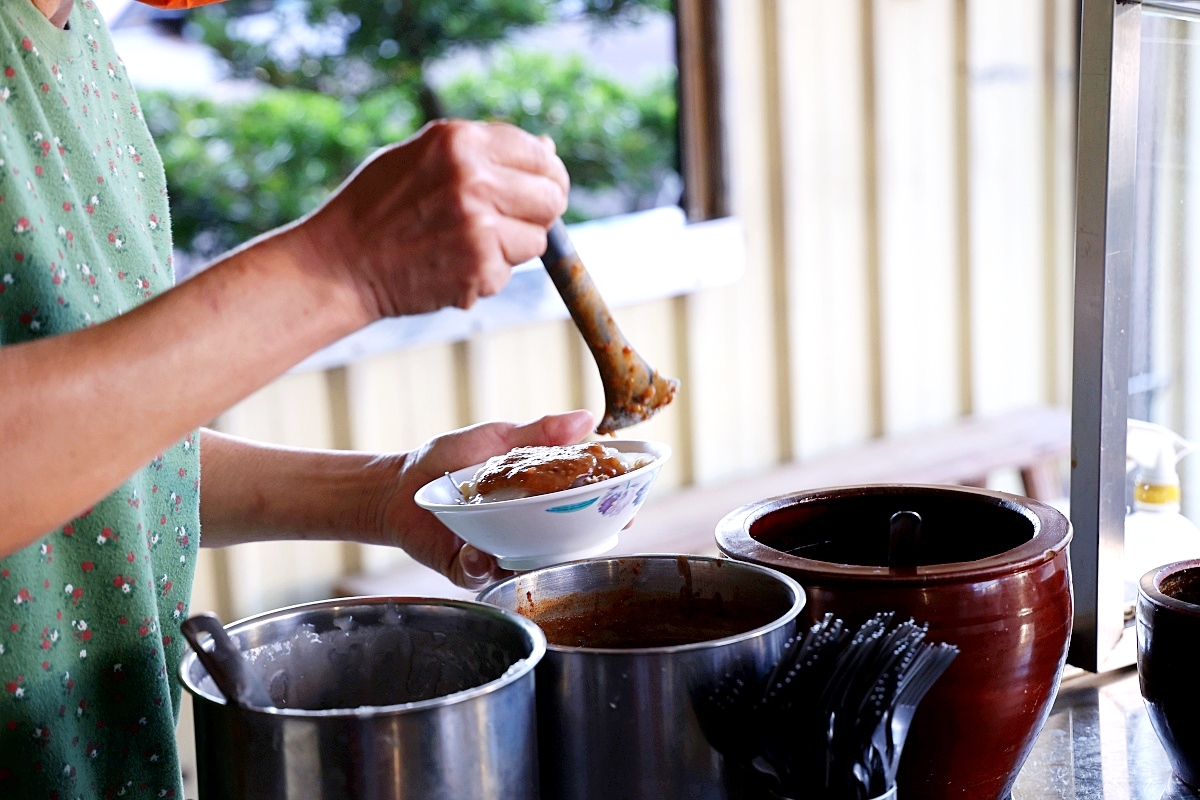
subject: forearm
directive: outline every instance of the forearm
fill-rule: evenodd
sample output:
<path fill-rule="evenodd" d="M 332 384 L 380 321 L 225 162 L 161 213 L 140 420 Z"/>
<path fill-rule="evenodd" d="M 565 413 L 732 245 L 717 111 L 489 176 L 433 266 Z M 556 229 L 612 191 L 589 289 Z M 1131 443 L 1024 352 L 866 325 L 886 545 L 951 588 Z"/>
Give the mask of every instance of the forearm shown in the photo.
<path fill-rule="evenodd" d="M 459 586 L 479 587 L 501 575 L 493 558 L 463 544 L 430 513 L 416 504 L 414 496 L 420 487 L 446 473 L 522 446 L 567 444 L 581 441 L 594 426 L 594 416 L 583 411 L 544 417 L 522 425 L 496 422 L 476 425 L 437 436 L 409 452 L 379 456 L 358 452 L 308 450 L 268 446 L 204 430 L 201 441 L 202 500 L 201 505 L 201 546 L 224 546 L 241 542 L 281 538 L 339 540 L 401 547 L 414 559 L 446 575 Z"/>
<path fill-rule="evenodd" d="M 361 301 L 352 291 L 303 264 L 289 232 L 258 240 L 232 253 L 206 271 L 124 315 L 91 328 L 0 349 L 0 507 L 6 510 L 0 530 L 0 555 L 15 551 L 89 507 L 164 449 L 313 352 L 367 322 Z"/>
<path fill-rule="evenodd" d="M 0 556 L 17 550 L 88 508 L 175 441 L 284 372 L 304 357 L 382 316 L 422 313 L 447 306 L 469 308 L 477 298 L 500 291 L 513 266 L 545 251 L 547 226 L 565 209 L 569 181 L 551 143 L 508 125 L 442 121 L 430 124 L 408 141 L 378 151 L 318 209 L 301 223 L 251 243 L 184 284 L 111 321 L 68 334 L 0 348 L 0 510 Z"/>
<path fill-rule="evenodd" d="M 284 538 L 375 542 L 381 540 L 381 509 L 397 476 L 402 456 L 377 457 L 366 453 L 285 448 L 249 441 L 204 429 L 201 441 L 202 476 L 201 529 L 202 546 L 221 547 L 244 542 Z"/>

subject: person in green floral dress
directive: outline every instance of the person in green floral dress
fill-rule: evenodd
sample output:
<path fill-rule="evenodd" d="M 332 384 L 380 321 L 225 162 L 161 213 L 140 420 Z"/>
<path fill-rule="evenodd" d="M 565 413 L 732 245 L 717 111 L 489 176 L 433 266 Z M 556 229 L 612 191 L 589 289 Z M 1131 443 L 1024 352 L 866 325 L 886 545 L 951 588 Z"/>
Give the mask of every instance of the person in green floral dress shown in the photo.
<path fill-rule="evenodd" d="M 551 415 L 528 424 L 490 423 L 444 434 L 411 453 L 377 454 L 279 449 L 207 431 L 200 426 L 315 351 L 379 318 L 470 305 L 504 286 L 512 266 L 544 251 L 546 228 L 565 209 L 568 177 L 550 142 L 505 126 L 444 120 L 371 157 L 320 209 L 297 223 L 258 238 L 175 287 L 167 190 L 162 165 L 94 0 L 0 0 L 0 797 L 177 797 L 183 791 L 174 735 L 180 698 L 177 670 L 197 548 L 290 535 L 397 545 L 465 587 L 481 586 L 497 574 L 494 559 L 464 544 L 413 503 L 414 490 L 438 475 L 522 445 L 571 443 L 583 439 L 593 424 L 588 411 Z"/>

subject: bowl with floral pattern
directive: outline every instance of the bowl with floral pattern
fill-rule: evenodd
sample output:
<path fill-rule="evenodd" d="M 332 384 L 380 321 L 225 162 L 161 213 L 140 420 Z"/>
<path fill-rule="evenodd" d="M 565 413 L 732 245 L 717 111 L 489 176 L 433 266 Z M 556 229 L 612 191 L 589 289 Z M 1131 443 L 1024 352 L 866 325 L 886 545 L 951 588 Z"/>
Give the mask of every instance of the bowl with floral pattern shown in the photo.
<path fill-rule="evenodd" d="M 614 439 L 597 442 L 615 453 L 629 468 L 628 472 L 562 490 L 511 499 L 467 503 L 463 491 L 476 478 L 484 464 L 463 468 L 427 484 L 415 494 L 416 504 L 429 511 L 463 540 L 495 556 L 501 569 L 524 571 L 603 554 L 617 545 L 620 531 L 631 521 L 644 502 L 672 449 L 666 444 L 652 441 Z"/>

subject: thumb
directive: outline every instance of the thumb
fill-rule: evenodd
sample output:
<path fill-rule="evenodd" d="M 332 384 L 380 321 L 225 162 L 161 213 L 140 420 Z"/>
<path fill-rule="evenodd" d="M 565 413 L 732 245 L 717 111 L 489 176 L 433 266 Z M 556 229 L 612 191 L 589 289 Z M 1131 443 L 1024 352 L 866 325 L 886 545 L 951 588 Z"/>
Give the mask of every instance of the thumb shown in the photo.
<path fill-rule="evenodd" d="M 447 575 L 456 585 L 469 589 L 480 589 L 511 573 L 499 568 L 495 557 L 468 544 L 463 544 Z"/>
<path fill-rule="evenodd" d="M 547 415 L 530 422 L 509 427 L 504 435 L 508 449 L 521 446 L 558 445 L 574 444 L 584 440 L 594 427 L 595 419 L 591 412 L 586 410 L 577 410 L 569 412 Z"/>

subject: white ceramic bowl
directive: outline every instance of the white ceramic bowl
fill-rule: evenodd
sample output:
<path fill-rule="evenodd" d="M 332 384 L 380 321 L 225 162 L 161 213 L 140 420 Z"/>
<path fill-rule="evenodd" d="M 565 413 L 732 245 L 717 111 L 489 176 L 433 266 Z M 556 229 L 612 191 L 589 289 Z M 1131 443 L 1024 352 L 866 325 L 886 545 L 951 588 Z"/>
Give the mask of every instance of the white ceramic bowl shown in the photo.
<path fill-rule="evenodd" d="M 483 551 L 493 554 L 502 568 L 510 570 L 531 570 L 567 561 L 595 556 L 610 550 L 617 544 L 619 534 L 640 508 L 671 451 L 669 446 L 660 442 L 629 440 L 600 440 L 600 444 L 623 453 L 647 453 L 655 458 L 652 462 L 620 476 L 588 485 L 542 495 L 509 500 L 472 504 L 463 504 L 455 485 L 472 478 L 481 464 L 451 472 L 454 483 L 444 477 L 434 480 L 420 489 L 415 496 L 416 503 L 429 511 L 462 539 Z"/>

